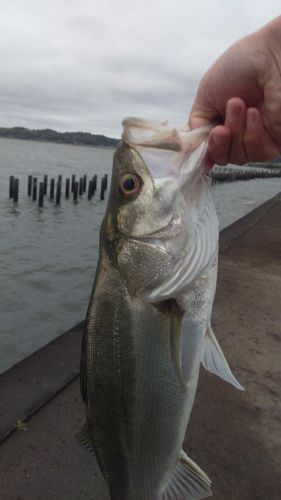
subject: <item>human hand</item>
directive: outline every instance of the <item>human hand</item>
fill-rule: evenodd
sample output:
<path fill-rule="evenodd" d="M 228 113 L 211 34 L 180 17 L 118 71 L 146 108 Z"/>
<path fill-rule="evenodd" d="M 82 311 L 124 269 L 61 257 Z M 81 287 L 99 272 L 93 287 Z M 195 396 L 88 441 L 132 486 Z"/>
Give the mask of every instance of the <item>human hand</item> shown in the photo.
<path fill-rule="evenodd" d="M 257 32 L 238 41 L 223 54 L 208 71 L 201 81 L 190 115 L 189 123 L 192 129 L 219 120 L 224 124 L 215 126 L 210 133 L 208 151 L 207 167 L 211 168 L 214 163 L 223 165 L 229 162 L 238 164 L 242 164 L 250 161 L 263 161 L 277 157 L 280 153 L 281 135 L 281 16 Z"/>

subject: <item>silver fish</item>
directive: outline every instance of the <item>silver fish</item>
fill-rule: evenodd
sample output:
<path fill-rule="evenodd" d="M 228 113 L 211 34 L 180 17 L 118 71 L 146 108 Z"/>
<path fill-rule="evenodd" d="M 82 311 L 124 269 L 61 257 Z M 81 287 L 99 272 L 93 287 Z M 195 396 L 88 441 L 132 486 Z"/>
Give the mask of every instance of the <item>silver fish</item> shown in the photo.
<path fill-rule="evenodd" d="M 211 328 L 211 314 L 216 285 L 218 246 L 218 223 L 207 180 L 203 174 L 203 164 L 209 127 L 190 131 L 186 126 L 173 128 L 166 123 L 157 124 L 138 119 L 126 119 L 121 143 L 115 152 L 108 205 L 101 228 L 99 261 L 87 315 L 82 347 L 81 368 L 81 389 L 86 408 L 85 434 L 93 447 L 112 500 L 175 500 L 198 499 L 211 496 L 211 480 L 181 449 L 196 392 L 200 364 L 238 388 L 243 389 L 232 374 Z"/>

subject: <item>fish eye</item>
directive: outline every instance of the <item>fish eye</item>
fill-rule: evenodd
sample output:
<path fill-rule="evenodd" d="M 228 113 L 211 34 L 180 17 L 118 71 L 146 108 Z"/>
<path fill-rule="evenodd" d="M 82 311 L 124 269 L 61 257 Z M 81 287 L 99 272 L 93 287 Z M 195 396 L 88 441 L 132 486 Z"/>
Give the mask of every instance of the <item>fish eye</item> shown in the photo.
<path fill-rule="evenodd" d="M 134 195 L 140 191 L 141 186 L 141 182 L 140 178 L 136 175 L 131 173 L 127 173 L 122 175 L 120 180 L 119 183 L 119 192 L 120 192 L 122 196 L 126 197 L 126 198 Z"/>

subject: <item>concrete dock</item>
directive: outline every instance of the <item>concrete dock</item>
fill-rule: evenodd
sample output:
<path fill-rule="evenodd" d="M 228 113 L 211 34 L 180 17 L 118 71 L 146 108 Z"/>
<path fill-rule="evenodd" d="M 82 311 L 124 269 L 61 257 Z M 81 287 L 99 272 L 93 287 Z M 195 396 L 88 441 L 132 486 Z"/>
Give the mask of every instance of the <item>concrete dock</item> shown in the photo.
<path fill-rule="evenodd" d="M 281 500 L 281 232 L 281 194 L 222 231 L 220 238 L 219 277 L 213 317 L 213 329 L 236 377 L 246 390 L 241 392 L 201 369 L 199 386 L 185 442 L 185 450 L 213 480 L 213 499 L 218 500 Z M 78 444 L 76 437 L 85 414 L 79 391 L 79 349 L 81 337 L 81 325 L 75 328 L 0 376 L 0 500 L 109 500 L 106 485 L 99 471 L 95 458 Z M 14 430 L 17 419 L 26 421 L 28 427 L 26 431 Z"/>

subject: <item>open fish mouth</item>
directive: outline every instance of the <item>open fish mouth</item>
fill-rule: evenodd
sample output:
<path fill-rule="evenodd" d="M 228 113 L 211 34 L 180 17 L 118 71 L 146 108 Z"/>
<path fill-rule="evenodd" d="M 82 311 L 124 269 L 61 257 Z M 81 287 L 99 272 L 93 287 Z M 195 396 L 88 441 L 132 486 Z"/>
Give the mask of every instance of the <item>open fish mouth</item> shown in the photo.
<path fill-rule="evenodd" d="M 159 123 L 131 117 L 123 120 L 123 129 L 122 140 L 135 148 L 140 154 L 154 179 L 159 179 L 168 178 L 176 180 L 182 186 L 193 177 L 194 173 L 202 174 L 203 169 L 202 165 L 207 149 L 207 139 L 212 126 L 211 124 L 200 128 L 191 130 L 187 124 L 175 127 L 168 122 Z"/>
<path fill-rule="evenodd" d="M 167 121 L 160 123 L 146 120 L 139 118 L 129 117 L 124 119 L 122 123 L 123 129 L 122 139 L 130 144 L 174 151 L 185 151 L 188 149 L 196 149 L 202 140 L 202 134 L 208 135 L 213 125 L 207 125 L 198 129 L 190 129 L 187 124 L 176 127 L 173 126 Z"/>

